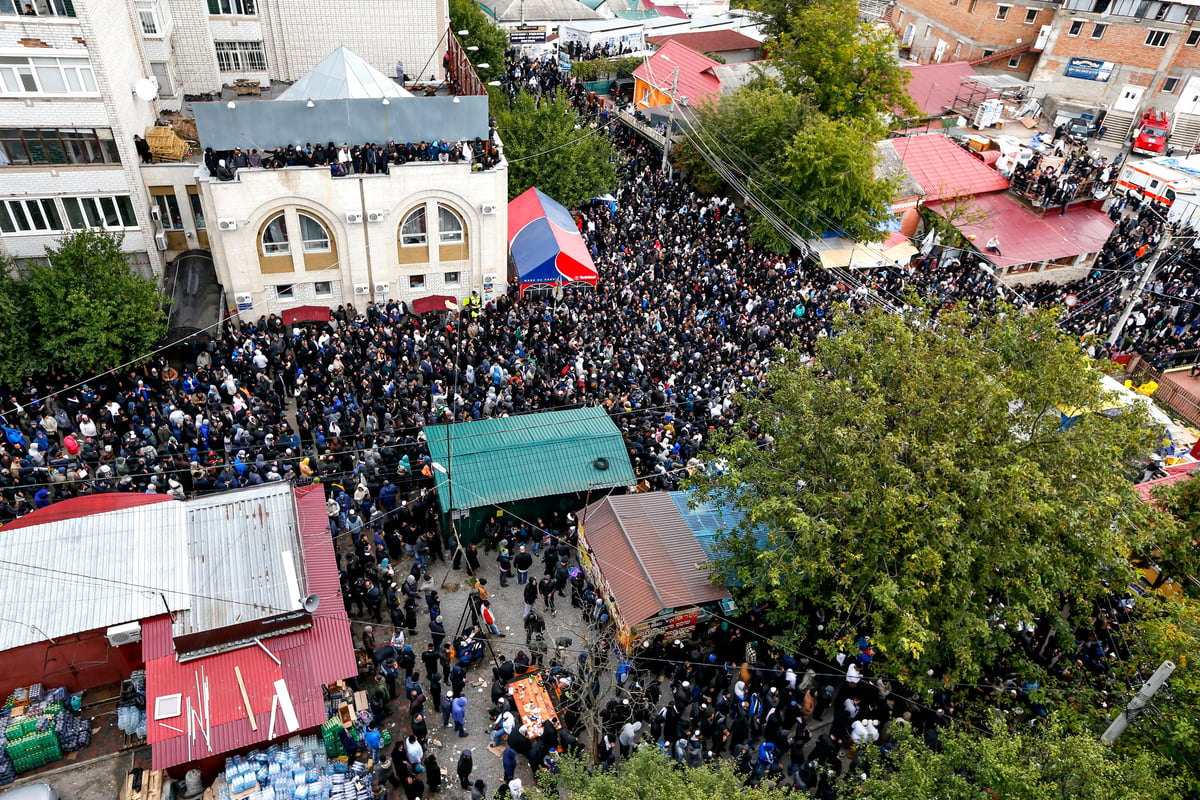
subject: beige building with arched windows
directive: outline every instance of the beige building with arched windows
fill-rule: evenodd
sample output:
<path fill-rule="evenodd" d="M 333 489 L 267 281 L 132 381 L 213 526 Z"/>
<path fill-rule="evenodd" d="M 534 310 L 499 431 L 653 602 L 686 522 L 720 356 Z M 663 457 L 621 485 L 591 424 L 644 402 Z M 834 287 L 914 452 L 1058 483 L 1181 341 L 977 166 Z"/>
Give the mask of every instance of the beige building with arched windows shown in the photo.
<path fill-rule="evenodd" d="M 302 305 L 355 305 L 360 312 L 368 302 L 410 301 L 432 295 L 468 296 L 474 289 L 484 296 L 500 295 L 507 289 L 507 165 L 502 158 L 488 169 L 479 161 L 418 161 L 391 165 L 387 174 L 332 175 L 328 165 L 238 169 L 233 180 L 220 180 L 201 165 L 190 163 L 145 165 L 140 174 L 164 221 L 167 255 L 208 250 L 228 308 L 256 318 Z M 451 145 L 488 138 L 487 98 L 478 82 L 475 95 L 415 97 L 342 48 L 313 73 L 319 84 L 304 78 L 276 100 L 193 104 L 202 145 L 229 159 L 235 149 L 267 148 L 347 141 L 351 144 L 446 140 Z"/>

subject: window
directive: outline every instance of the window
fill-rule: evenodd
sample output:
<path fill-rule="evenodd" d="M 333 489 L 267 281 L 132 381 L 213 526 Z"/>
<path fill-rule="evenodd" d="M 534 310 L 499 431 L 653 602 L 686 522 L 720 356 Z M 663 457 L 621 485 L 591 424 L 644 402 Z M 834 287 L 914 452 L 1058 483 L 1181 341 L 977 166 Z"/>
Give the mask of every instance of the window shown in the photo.
<path fill-rule="evenodd" d="M 1024 24 L 1033 24 L 1036 22 L 1039 10 L 1035 8 L 1027 8 L 1025 17 Z"/>
<path fill-rule="evenodd" d="M 35 165 L 39 166 L 105 163 L 116 164 L 121 162 L 111 129 L 75 128 L 0 128 L 0 166 L 15 165 Z"/>
<path fill-rule="evenodd" d="M 995 19 L 999 21 L 1003 21 L 1007 19 L 1008 13 L 1011 7 L 1012 6 L 999 5 L 996 11 Z"/>
<path fill-rule="evenodd" d="M 1149 30 L 1144 44 L 1148 46 L 1159 48 L 1165 48 L 1170 38 L 1170 32 L 1162 30 Z"/>
<path fill-rule="evenodd" d="M 421 289 L 425 288 L 425 276 L 421 274 L 409 276 L 409 289 Z"/>
<path fill-rule="evenodd" d="M 332 295 L 332 285 L 330 281 L 317 281 L 319 282 L 314 282 L 313 287 L 314 296 L 319 297 L 328 297 Z"/>
<path fill-rule="evenodd" d="M 1080 20 L 1073 20 L 1069 27 L 1068 36 L 1073 37 L 1079 36 L 1084 26 L 1084 21 Z"/>
<path fill-rule="evenodd" d="M 1162 20 L 1166 19 L 1172 8 L 1172 3 L 1160 3 L 1154 18 L 1156 20 Z"/>
<path fill-rule="evenodd" d="M 960 55 L 963 48 L 963 44 L 961 41 L 957 41 L 955 47 L 953 54 L 953 59 L 958 59 Z"/>
<path fill-rule="evenodd" d="M 1107 24 L 1099 23 L 1093 24 L 1091 38 L 1097 40 L 1102 39 L 1108 26 Z"/>
<path fill-rule="evenodd" d="M 160 194 L 152 195 L 159 213 L 159 220 L 165 230 L 183 230 L 184 226 L 178 200 L 174 193 L 169 194 Z"/>
<path fill-rule="evenodd" d="M 1013 69 L 1019 68 L 1022 60 L 1022 56 L 1020 53 L 1009 58 L 1008 63 L 1008 68 Z"/>
<path fill-rule="evenodd" d="M 216 42 L 215 46 L 219 71 L 228 72 L 263 71 L 267 70 L 265 55 L 262 42 Z"/>
<path fill-rule="evenodd" d="M 146 37 L 155 38 L 162 38 L 167 34 L 165 18 L 165 13 L 156 0 L 134 0 L 134 8 L 143 33 Z"/>
<path fill-rule="evenodd" d="M 294 284 L 282 284 L 275 286 L 276 298 L 282 300 L 290 300 L 295 298 Z"/>
<path fill-rule="evenodd" d="M 973 13 L 976 9 L 977 4 L 979 0 L 971 0 L 968 9 L 968 13 Z"/>
<path fill-rule="evenodd" d="M 446 206 L 438 205 L 439 240 L 443 244 L 461 244 L 464 240 L 464 234 L 463 223 L 456 213 Z"/>
<path fill-rule="evenodd" d="M 127 196 L 64 197 L 57 200 L 50 198 L 0 201 L 0 233 L 58 233 L 89 228 L 102 228 L 108 230 L 121 230 L 138 227 L 131 199 Z"/>
<path fill-rule="evenodd" d="M 950 4 L 952 7 L 956 7 L 960 4 L 960 0 L 950 0 Z"/>
<path fill-rule="evenodd" d="M 1185 46 L 1196 46 L 1200 41 L 1200 29 L 1190 30 L 1185 41 Z"/>
<path fill-rule="evenodd" d="M 195 229 L 202 230 L 206 228 L 206 223 L 202 203 L 199 194 L 189 191 L 189 198 Z"/>
<path fill-rule="evenodd" d="M 459 287 L 461 283 L 461 273 L 458 271 L 452 271 L 443 273 L 443 283 L 446 288 Z"/>
<path fill-rule="evenodd" d="M 71 0 L 31 0 L 28 4 L 33 6 L 35 16 L 53 16 L 72 17 L 76 16 L 75 8 Z M 27 0 L 0 0 L 0 15 L 9 14 L 24 15 Z"/>
<path fill-rule="evenodd" d="M 255 0 L 208 0 L 208 10 L 211 15 L 257 15 L 257 8 Z"/>
<path fill-rule="evenodd" d="M 1178 87 L 1179 81 L 1180 79 L 1176 77 L 1169 77 L 1164 80 L 1162 87 L 1162 93 L 1174 93 Z"/>
<path fill-rule="evenodd" d="M 401 229 L 401 246 L 423 246 L 427 244 L 427 234 L 425 209 L 421 207 L 414 210 L 406 217 Z"/>
<path fill-rule="evenodd" d="M 930 38 L 932 35 L 932 30 L 933 30 L 931 25 L 927 25 L 925 29 L 924 38 Z"/>
<path fill-rule="evenodd" d="M 301 213 L 298 215 L 302 237 L 302 252 L 309 253 L 329 252 L 331 248 L 329 234 L 321 222 L 311 216 Z"/>
<path fill-rule="evenodd" d="M 262 237 L 262 252 L 265 256 L 290 254 L 290 248 L 284 215 L 281 213 L 271 219 L 263 229 Z"/>
<path fill-rule="evenodd" d="M 13 56 L 0 56 L 0 93 L 10 95 L 33 94 L 97 94 L 98 90 L 88 57 L 71 58 Z"/>

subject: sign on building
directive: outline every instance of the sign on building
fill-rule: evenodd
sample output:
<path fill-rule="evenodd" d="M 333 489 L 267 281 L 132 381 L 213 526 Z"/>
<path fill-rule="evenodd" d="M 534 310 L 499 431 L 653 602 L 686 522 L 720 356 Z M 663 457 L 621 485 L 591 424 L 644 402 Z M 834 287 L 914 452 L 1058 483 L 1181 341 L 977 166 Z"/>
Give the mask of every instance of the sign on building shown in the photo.
<path fill-rule="evenodd" d="M 1070 58 L 1064 74 L 1069 77 L 1102 82 L 1107 82 L 1116 66 L 1114 62 L 1101 61 L 1093 59 L 1079 58 Z"/>
<path fill-rule="evenodd" d="M 510 43 L 514 45 L 531 44 L 538 44 L 545 43 L 547 36 L 547 31 L 546 26 L 534 26 L 524 25 L 510 31 Z"/>

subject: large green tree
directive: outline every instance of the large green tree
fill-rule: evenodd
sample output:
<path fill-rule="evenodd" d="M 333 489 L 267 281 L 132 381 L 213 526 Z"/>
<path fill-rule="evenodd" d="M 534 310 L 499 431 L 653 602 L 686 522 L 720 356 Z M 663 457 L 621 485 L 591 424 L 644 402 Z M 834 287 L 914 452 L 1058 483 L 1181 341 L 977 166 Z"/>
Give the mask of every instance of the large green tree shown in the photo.
<path fill-rule="evenodd" d="M 582 123 L 564 93 L 538 99 L 522 91 L 513 98 L 507 98 L 501 93 L 493 93 L 493 112 L 509 166 L 509 194 L 512 199 L 534 185 L 568 207 L 575 207 L 599 195 L 615 190 L 618 180 L 611 143 L 602 128 L 592 128 Z"/>
<path fill-rule="evenodd" d="M 749 534 L 732 537 L 722 569 L 736 573 L 744 601 L 761 602 L 797 645 L 807 633 L 827 654 L 848 650 L 857 636 L 871 635 L 879 669 L 916 688 L 979 679 L 986 665 L 1009 646 L 1017 624 L 1089 604 L 1104 578 L 1118 586 L 1131 574 L 1127 554 L 1143 545 L 1139 529 L 1147 508 L 1137 500 L 1125 475 L 1131 460 L 1146 452 L 1152 438 L 1141 410 L 1114 417 L 1084 413 L 1070 426 L 1063 426 L 1061 409 L 1099 408 L 1106 395 L 1076 343 L 1059 333 L 1052 313 L 1014 311 L 980 316 L 961 309 L 943 310 L 935 319 L 921 306 L 902 315 L 876 310 L 842 319 L 839 331 L 818 343 L 816 364 L 808 365 L 798 353 L 781 352 L 769 378 L 771 392 L 744 400 L 743 420 L 715 455 L 729 463 L 727 471 L 700 480 L 703 491 L 746 511 L 745 529 L 766 528 L 769 546 L 758 548 Z M 818 632 L 804 611 L 815 606 L 834 611 L 839 621 Z"/>
<path fill-rule="evenodd" d="M 13 277 L 15 269 L 11 260 L 3 259 L 0 263 L 0 385 L 16 386 L 25 378 L 37 371 L 38 363 L 35 355 L 32 334 L 37 320 L 29 312 L 29 301 L 28 284 Z"/>
<path fill-rule="evenodd" d="M 134 274 L 122 249 L 123 235 L 96 230 L 86 230 L 63 236 L 55 247 L 46 248 L 49 264 L 32 267 L 22 291 L 27 304 L 19 313 L 30 325 L 30 338 L 36 363 L 64 367 L 77 374 L 107 370 L 152 349 L 166 333 L 165 297 L 158 291 L 154 282 Z"/>
<path fill-rule="evenodd" d="M 636 752 L 615 771 L 607 770 L 596 771 L 580 760 L 563 759 L 560 775 L 551 776 L 551 786 L 565 791 L 565 795 L 573 800 L 719 800 L 783 800 L 787 795 L 782 792 L 746 787 L 744 777 L 734 771 L 730 762 L 724 761 L 702 767 L 682 769 L 660 752 L 652 749 L 645 749 Z M 558 797 L 552 790 L 547 796 Z"/>
<path fill-rule="evenodd" d="M 776 35 L 768 47 L 790 90 L 811 97 L 820 111 L 834 118 L 852 118 L 873 124 L 879 136 L 885 134 L 888 115 L 910 116 L 916 111 L 905 87 L 910 74 L 897 63 L 895 36 L 888 30 L 859 20 L 856 0 L 811 0 L 799 3 L 788 0 L 766 0 L 760 4 L 766 16 L 768 30 Z"/>
<path fill-rule="evenodd" d="M 1101 743 L 1098 736 L 1089 731 L 1074 730 L 1052 718 L 1034 730 L 1022 725 L 1010 731 L 998 725 L 990 733 L 972 729 L 942 728 L 938 747 L 931 750 L 905 729 L 898 730 L 898 749 L 884 761 L 873 750 L 867 779 L 843 782 L 840 796 L 849 800 L 913 800 L 917 798 L 942 798 L 946 800 L 1174 800 L 1180 796 L 1168 763 L 1148 752 L 1121 753 Z"/>
<path fill-rule="evenodd" d="M 478 50 L 468 51 L 470 60 L 475 66 L 477 74 L 485 82 L 500 78 L 504 74 L 505 62 L 505 54 L 509 44 L 507 32 L 496 25 L 481 9 L 476 0 L 449 0 L 450 28 L 457 35 L 463 47 L 477 47 Z M 458 35 L 456 32 L 466 30 L 466 34 Z M 482 63 L 489 65 L 481 68 Z"/>

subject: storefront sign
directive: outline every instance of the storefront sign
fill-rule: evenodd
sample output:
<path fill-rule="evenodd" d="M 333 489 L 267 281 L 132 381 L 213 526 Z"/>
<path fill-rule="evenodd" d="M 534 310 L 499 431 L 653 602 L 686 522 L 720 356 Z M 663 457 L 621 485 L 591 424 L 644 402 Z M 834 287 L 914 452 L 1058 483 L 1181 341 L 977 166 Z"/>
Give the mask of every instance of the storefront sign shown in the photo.
<path fill-rule="evenodd" d="M 1102 82 L 1108 81 L 1116 65 L 1114 62 L 1109 62 L 1083 58 L 1070 58 L 1064 74 L 1069 77 Z"/>
<path fill-rule="evenodd" d="M 510 43 L 514 45 L 529 44 L 536 44 L 545 43 L 547 36 L 547 30 L 545 26 L 523 26 L 510 30 Z"/>

